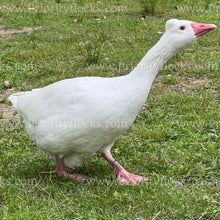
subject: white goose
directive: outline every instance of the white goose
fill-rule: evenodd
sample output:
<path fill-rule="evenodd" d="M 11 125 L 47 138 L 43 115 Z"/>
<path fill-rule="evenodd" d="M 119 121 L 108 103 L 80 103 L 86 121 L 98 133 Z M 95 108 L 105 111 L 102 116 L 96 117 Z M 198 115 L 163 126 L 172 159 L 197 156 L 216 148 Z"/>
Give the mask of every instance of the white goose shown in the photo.
<path fill-rule="evenodd" d="M 96 153 L 100 153 L 114 168 L 117 180 L 122 184 L 131 183 L 135 184 L 140 181 L 147 181 L 148 178 L 132 174 L 126 171 L 111 155 L 110 150 L 120 135 L 130 127 L 142 106 L 146 100 L 154 79 L 160 68 L 177 52 L 195 42 L 200 37 L 216 27 L 214 24 L 204 24 L 183 20 L 172 19 L 166 22 L 166 31 L 159 41 L 144 57 L 136 67 L 130 74 L 123 76 L 110 78 L 94 77 L 82 77 L 63 80 L 45 87 L 26 92 L 22 92 L 11 95 L 9 99 L 23 117 L 25 127 L 30 137 L 40 149 L 52 155 L 56 162 L 56 171 L 59 176 L 68 176 L 75 179 L 82 180 L 87 179 L 87 176 L 80 174 L 67 174 L 63 167 L 65 166 L 73 168 L 81 165 L 84 160 Z"/>

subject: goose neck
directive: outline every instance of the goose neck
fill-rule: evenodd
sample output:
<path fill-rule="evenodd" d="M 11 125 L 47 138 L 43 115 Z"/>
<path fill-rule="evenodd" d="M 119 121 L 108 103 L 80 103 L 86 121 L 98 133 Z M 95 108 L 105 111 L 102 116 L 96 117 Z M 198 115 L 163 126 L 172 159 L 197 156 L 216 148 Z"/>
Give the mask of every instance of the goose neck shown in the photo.
<path fill-rule="evenodd" d="M 169 59 L 177 52 L 175 48 L 171 46 L 172 44 L 168 40 L 166 35 L 163 35 L 156 45 L 149 50 L 149 51 L 142 59 L 139 63 L 130 74 L 136 77 L 137 76 L 146 78 L 146 77 L 151 79 L 153 80 L 158 72 Z"/>

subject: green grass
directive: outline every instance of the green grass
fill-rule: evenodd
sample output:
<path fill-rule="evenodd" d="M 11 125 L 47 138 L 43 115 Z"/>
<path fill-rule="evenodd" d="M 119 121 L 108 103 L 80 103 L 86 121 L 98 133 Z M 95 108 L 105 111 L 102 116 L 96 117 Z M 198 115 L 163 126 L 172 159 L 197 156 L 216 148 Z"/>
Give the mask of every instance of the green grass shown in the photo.
<path fill-rule="evenodd" d="M 149 15 L 153 15 L 155 14 L 155 10 L 157 5 L 157 0 L 142 0 L 139 2 L 141 2 L 143 9 L 143 14 L 144 16 Z"/>
<path fill-rule="evenodd" d="M 55 164 L 47 155 L 37 150 L 35 144 L 28 138 L 20 119 L 10 118 L 5 121 L 3 109 L 11 104 L 4 97 L 0 102 L 0 122 L 1 129 L 0 138 L 0 219 L 142 219 L 217 219 L 220 213 L 219 178 L 219 158 L 220 134 L 219 95 L 220 33 L 218 28 L 202 38 L 194 45 L 178 54 L 160 71 L 151 91 L 145 108 L 141 110 L 134 123 L 124 136 L 118 140 L 112 150 L 113 155 L 131 172 L 150 177 L 151 183 L 143 183 L 136 186 L 122 186 L 116 183 L 111 166 L 98 155 L 92 157 L 75 171 L 90 175 L 90 181 L 82 183 L 58 177 L 54 172 Z M 0 89 L 2 94 L 12 87 L 16 90 L 26 90 L 44 86 L 62 79 L 80 76 L 104 76 L 109 77 L 127 74 L 160 38 L 166 21 L 171 18 L 186 19 L 206 23 L 213 23 L 219 26 L 220 20 L 219 16 L 220 6 L 219 1 L 156 1 L 153 15 L 146 15 L 143 20 L 143 6 L 140 0 L 132 1 L 77 1 L 73 2 L 65 0 L 47 1 L 38 1 L 24 0 L 19 2 L 2 0 L 0 4 L 0 26 L 4 29 L 21 29 L 25 27 L 42 27 L 34 32 L 15 34 L 10 37 L 0 37 Z M 28 9 L 35 8 L 34 12 Z M 8 80 L 9 84 L 4 83 Z"/>

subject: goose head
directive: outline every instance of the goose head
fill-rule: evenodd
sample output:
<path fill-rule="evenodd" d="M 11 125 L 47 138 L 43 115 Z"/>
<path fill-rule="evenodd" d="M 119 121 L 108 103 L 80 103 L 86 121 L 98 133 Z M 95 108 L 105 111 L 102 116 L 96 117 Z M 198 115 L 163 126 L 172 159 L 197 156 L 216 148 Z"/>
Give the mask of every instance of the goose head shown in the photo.
<path fill-rule="evenodd" d="M 196 42 L 197 39 L 215 28 L 216 28 L 216 25 L 212 24 L 208 24 L 198 23 L 186 20 L 183 20 L 171 19 L 166 22 L 165 30 L 166 29 L 164 36 L 166 40 L 166 44 L 167 43 L 178 51 L 183 49 L 187 47 Z"/>

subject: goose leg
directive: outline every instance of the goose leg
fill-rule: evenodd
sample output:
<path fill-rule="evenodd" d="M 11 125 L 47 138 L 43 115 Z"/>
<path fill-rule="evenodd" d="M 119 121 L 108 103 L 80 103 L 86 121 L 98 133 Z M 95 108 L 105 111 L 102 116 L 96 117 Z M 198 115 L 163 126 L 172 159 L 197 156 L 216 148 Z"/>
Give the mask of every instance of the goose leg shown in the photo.
<path fill-rule="evenodd" d="M 102 153 L 102 157 L 111 164 L 113 164 L 113 166 L 118 183 L 119 181 L 122 184 L 130 184 L 128 183 L 136 184 L 141 181 L 148 181 L 150 180 L 146 177 L 144 177 L 132 174 L 128 172 L 117 162 L 115 162 L 115 160 L 111 154 L 112 153 Z"/>
<path fill-rule="evenodd" d="M 55 157 L 56 159 L 56 171 L 58 176 L 68 177 L 78 180 L 84 181 L 88 179 L 89 178 L 85 175 L 81 174 L 67 174 L 65 170 L 64 169 L 64 165 L 63 158 L 61 159 L 62 158 L 58 158 L 60 157 L 56 155 Z"/>

